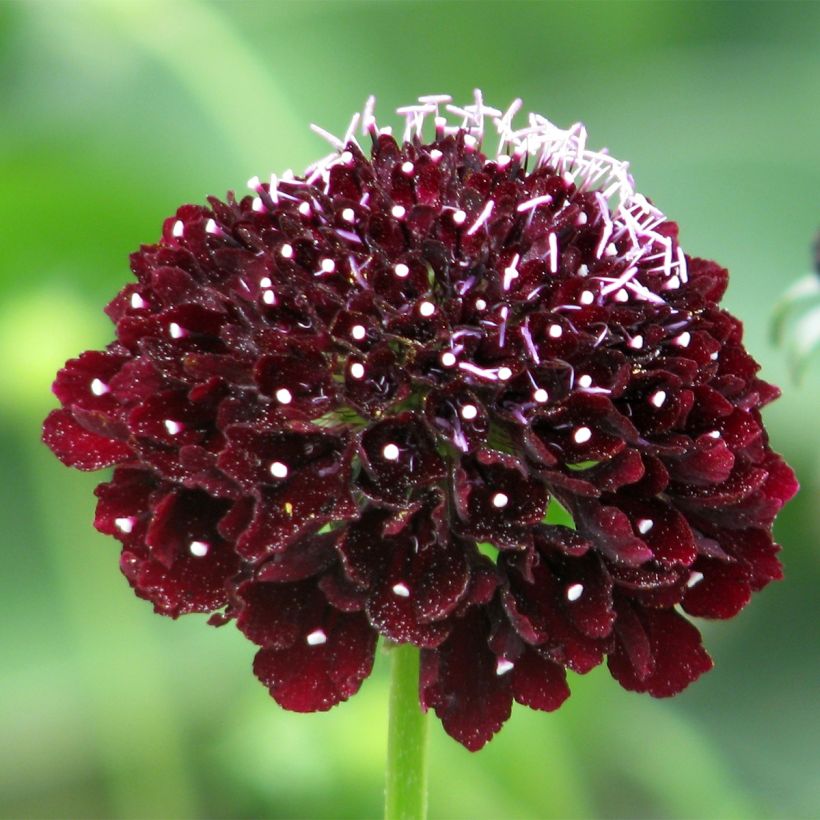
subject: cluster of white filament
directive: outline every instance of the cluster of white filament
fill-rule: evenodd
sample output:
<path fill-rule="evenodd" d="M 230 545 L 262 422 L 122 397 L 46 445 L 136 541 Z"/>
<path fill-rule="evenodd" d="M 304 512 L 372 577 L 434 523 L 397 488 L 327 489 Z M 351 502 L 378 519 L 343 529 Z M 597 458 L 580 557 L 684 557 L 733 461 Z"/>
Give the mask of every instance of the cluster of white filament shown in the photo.
<path fill-rule="evenodd" d="M 518 98 L 504 111 L 485 105 L 481 90 L 475 90 L 472 104 L 457 106 L 448 95 L 429 95 L 420 97 L 417 104 L 400 107 L 396 112 L 406 120 L 402 140 L 422 139 L 425 128 L 432 118 L 437 139 L 463 132 L 466 149 L 479 151 L 483 146 L 489 123 L 499 138 L 494 162 L 502 167 L 529 156 L 535 160 L 535 167 L 548 166 L 575 184 L 581 192 L 595 191 L 604 224 L 596 252 L 597 257 L 619 255 L 628 265 L 618 278 L 602 277 L 601 296 L 629 291 L 633 299 L 658 302 L 665 301 L 635 279 L 640 261 L 644 272 L 662 273 L 665 278 L 664 289 L 675 289 L 688 280 L 684 252 L 672 239 L 655 230 L 667 219 L 664 214 L 635 189 L 628 162 L 613 158 L 606 149 L 596 151 L 587 147 L 587 130 L 581 122 L 566 129 L 559 128 L 541 114 L 529 113 L 526 126 L 515 128 L 513 123 L 523 104 Z M 334 152 L 308 167 L 305 183 L 328 183 L 330 170 L 335 164 L 350 164 L 349 144 L 359 145 L 355 133 L 373 136 L 392 133 L 391 126 L 379 127 L 374 116 L 375 97 L 370 96 L 362 112 L 354 115 L 343 137 L 337 137 L 317 125 L 310 127 L 333 146 Z M 519 206 L 519 210 L 531 211 L 551 198 L 544 196 Z M 271 197 L 276 200 L 277 177 L 271 177 Z M 489 217 L 491 208 L 488 204 L 479 219 L 481 223 Z M 282 181 L 293 182 L 293 173 L 287 173 Z M 257 189 L 259 184 L 256 178 L 248 184 Z M 470 230 L 477 230 L 480 225 L 473 225 Z"/>

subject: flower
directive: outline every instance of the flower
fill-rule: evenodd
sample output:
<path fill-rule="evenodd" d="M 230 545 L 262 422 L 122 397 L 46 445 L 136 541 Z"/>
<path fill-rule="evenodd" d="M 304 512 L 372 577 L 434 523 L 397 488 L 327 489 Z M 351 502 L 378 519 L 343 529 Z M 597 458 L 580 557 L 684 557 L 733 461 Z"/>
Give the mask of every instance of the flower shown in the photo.
<path fill-rule="evenodd" d="M 518 101 L 505 113 L 486 107 L 478 92 L 473 105 L 445 107 L 461 121 L 451 126 L 439 113 L 450 98 L 432 96 L 402 110 L 408 124 L 402 142 L 376 125 L 370 101 L 361 124 L 373 143 L 368 157 L 353 135 L 359 120 L 305 176 L 250 180 L 253 196 L 182 207 L 165 223 L 161 240 L 131 256 L 135 277 L 106 308 L 118 336 L 103 352 L 85 352 L 59 372 L 53 389 L 63 406 L 45 420 L 44 440 L 65 464 L 85 470 L 115 466 L 112 480 L 99 486 L 96 528 L 122 541 L 121 569 L 136 592 L 163 615 L 210 612 L 215 625 L 232 620 L 259 648 L 253 669 L 280 705 L 296 711 L 324 710 L 353 695 L 370 672 L 378 636 L 421 647 L 420 701 L 464 747 L 477 750 L 504 724 L 513 701 L 550 712 L 568 697 L 566 669 L 584 674 L 606 659 L 612 676 L 625 688 L 661 697 L 675 695 L 712 666 L 697 629 L 686 616 L 729 619 L 781 572 L 770 530 L 776 512 L 798 489 L 792 471 L 769 447 L 759 410 L 779 392 L 757 377 L 758 366 L 742 345 L 741 323 L 717 305 L 728 282 L 724 268 L 683 253 L 676 226 L 634 188 L 626 164 L 587 148 L 583 125 L 561 130 L 536 114 L 514 131 Z M 501 146 L 485 156 L 484 128 L 494 122 Z M 422 136 L 431 115 L 436 125 L 432 142 Z"/>

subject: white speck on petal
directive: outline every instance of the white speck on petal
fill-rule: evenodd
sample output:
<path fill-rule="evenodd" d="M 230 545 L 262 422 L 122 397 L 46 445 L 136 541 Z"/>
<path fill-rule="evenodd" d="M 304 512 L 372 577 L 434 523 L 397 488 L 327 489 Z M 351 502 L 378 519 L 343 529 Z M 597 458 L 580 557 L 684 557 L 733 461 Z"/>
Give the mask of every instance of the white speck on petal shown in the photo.
<path fill-rule="evenodd" d="M 642 349 L 644 342 L 642 335 L 636 335 L 629 340 L 628 347 L 635 349 Z"/>
<path fill-rule="evenodd" d="M 146 302 L 139 293 L 134 292 L 131 296 L 130 302 L 132 309 L 141 309 L 147 306 Z"/>
<path fill-rule="evenodd" d="M 466 221 L 467 215 L 465 211 L 458 209 L 453 214 L 453 220 L 455 224 L 460 225 Z"/>
<path fill-rule="evenodd" d="M 666 400 L 667 396 L 666 392 L 662 390 L 659 390 L 652 394 L 649 400 L 651 404 L 657 408 L 659 408 L 663 405 Z"/>
<path fill-rule="evenodd" d="M 173 420 L 167 419 L 164 421 L 164 425 L 167 431 L 170 435 L 176 435 L 180 433 L 184 428 L 184 424 Z"/>
<path fill-rule="evenodd" d="M 131 517 L 119 517 L 114 520 L 114 523 L 117 529 L 126 534 L 130 534 L 133 530 L 135 518 Z"/>
<path fill-rule="evenodd" d="M 360 341 L 366 337 L 366 330 L 363 325 L 357 324 L 352 327 L 351 332 L 352 339 Z"/>
<path fill-rule="evenodd" d="M 637 521 L 637 528 L 640 534 L 644 535 L 651 531 L 655 523 L 650 519 L 642 518 Z"/>
<path fill-rule="evenodd" d="M 176 322 L 171 322 L 169 325 L 169 335 L 174 339 L 178 339 L 184 337 L 186 334 L 185 330 Z"/>
<path fill-rule="evenodd" d="M 505 381 L 511 378 L 512 374 L 512 371 L 509 367 L 503 366 L 498 369 L 498 377 L 501 381 Z"/>
<path fill-rule="evenodd" d="M 533 396 L 534 400 L 539 403 L 544 403 L 548 401 L 548 393 L 544 388 L 539 388 L 534 391 Z"/>
<path fill-rule="evenodd" d="M 549 327 L 548 334 L 550 337 L 556 339 L 562 336 L 563 332 L 562 325 L 554 324 Z"/>
<path fill-rule="evenodd" d="M 592 383 L 592 379 L 590 375 L 585 374 L 578 377 L 578 383 L 581 388 L 586 388 L 590 387 Z"/>
<path fill-rule="evenodd" d="M 292 400 L 292 395 L 290 391 L 286 388 L 280 388 L 276 391 L 275 396 L 278 402 L 282 404 L 289 404 Z"/>
<path fill-rule="evenodd" d="M 404 206 L 398 205 L 392 206 L 391 212 L 394 218 L 398 219 L 402 219 L 406 214 L 406 210 Z"/>
<path fill-rule="evenodd" d="M 347 207 L 342 212 L 342 219 L 352 224 L 355 220 L 355 211 L 351 208 Z"/>
<path fill-rule="evenodd" d="M 400 597 L 405 597 L 405 598 L 410 596 L 410 591 L 408 587 L 403 583 L 400 582 L 393 585 L 392 590 L 394 594 Z"/>
<path fill-rule="evenodd" d="M 475 303 L 476 310 L 482 311 L 487 308 L 487 303 L 484 299 L 478 298 Z"/>
<path fill-rule="evenodd" d="M 350 367 L 350 374 L 353 378 L 358 379 L 362 379 L 365 373 L 365 369 L 363 365 L 358 362 L 353 362 Z"/>
<path fill-rule="evenodd" d="M 276 300 L 274 292 L 271 290 L 265 290 L 262 295 L 262 300 L 265 304 L 270 305 L 274 305 Z"/>
<path fill-rule="evenodd" d="M 196 557 L 203 557 L 207 555 L 210 549 L 210 546 L 207 542 L 195 540 L 190 543 L 189 550 L 192 555 Z"/>
<path fill-rule="evenodd" d="M 284 258 L 288 259 L 292 258 L 294 253 L 293 248 L 290 244 L 287 243 L 282 245 L 279 251 L 280 255 Z"/>
<path fill-rule="evenodd" d="M 94 378 L 90 386 L 91 391 L 94 395 L 99 397 L 104 395 L 110 391 L 108 385 L 103 382 L 98 378 Z"/>
<path fill-rule="evenodd" d="M 405 161 L 401 166 L 401 170 L 404 174 L 409 176 L 413 174 L 414 170 L 414 164 L 410 161 Z"/>
<path fill-rule="evenodd" d="M 494 495 L 492 499 L 492 505 L 499 509 L 504 507 L 508 504 L 509 500 L 507 495 L 503 493 L 499 492 Z"/>
<path fill-rule="evenodd" d="M 578 444 L 583 444 L 587 442 L 591 439 L 592 435 L 590 428 L 583 426 L 575 430 L 573 437 L 574 441 Z"/>
<path fill-rule="evenodd" d="M 674 343 L 682 347 L 687 347 L 689 344 L 691 339 L 691 335 L 689 331 L 685 331 L 674 339 Z"/>
<path fill-rule="evenodd" d="M 686 583 L 686 587 L 690 588 L 694 587 L 704 579 L 704 574 L 698 571 L 692 571 Z"/>
<path fill-rule="evenodd" d="M 399 457 L 400 453 L 399 449 L 397 445 L 393 443 L 388 443 L 383 447 L 382 453 L 385 459 L 392 461 L 397 461 Z"/>
<path fill-rule="evenodd" d="M 394 266 L 394 271 L 397 277 L 402 278 L 406 278 L 409 274 L 409 267 L 403 263 L 399 263 Z"/>
<path fill-rule="evenodd" d="M 501 676 L 507 673 L 514 668 L 514 663 L 505 658 L 501 658 L 497 660 L 496 673 L 497 676 Z"/>
<path fill-rule="evenodd" d="M 335 271 L 336 265 L 334 260 L 330 258 L 323 258 L 320 263 L 322 272 L 329 273 Z"/>
<path fill-rule="evenodd" d="M 580 301 L 582 305 L 591 305 L 594 300 L 594 294 L 588 290 L 584 290 L 580 296 Z"/>
<path fill-rule="evenodd" d="M 177 220 L 174 224 L 172 230 L 172 235 L 177 238 L 182 237 L 184 232 L 184 224 L 181 220 Z"/>
<path fill-rule="evenodd" d="M 573 602 L 578 600 L 581 596 L 584 590 L 583 585 L 579 583 L 575 583 L 567 587 L 565 594 L 568 601 Z"/>
<path fill-rule="evenodd" d="M 323 645 L 327 641 L 327 637 L 325 633 L 322 629 L 317 629 L 307 635 L 306 640 L 307 644 L 311 646 Z"/>
<path fill-rule="evenodd" d="M 448 367 L 453 367 L 456 363 L 456 357 L 453 353 L 449 351 L 445 351 L 441 356 L 441 362 L 443 366 Z"/>
<path fill-rule="evenodd" d="M 476 418 L 478 414 L 478 411 L 475 405 L 471 404 L 465 404 L 461 410 L 461 416 L 466 420 L 472 420 Z"/>
<path fill-rule="evenodd" d="M 419 307 L 419 313 L 424 317 L 429 317 L 434 314 L 436 309 L 434 303 L 427 301 L 422 301 Z"/>
<path fill-rule="evenodd" d="M 286 478 L 288 474 L 288 468 L 285 464 L 281 462 L 275 461 L 270 466 L 270 472 L 273 477 L 281 479 Z"/>

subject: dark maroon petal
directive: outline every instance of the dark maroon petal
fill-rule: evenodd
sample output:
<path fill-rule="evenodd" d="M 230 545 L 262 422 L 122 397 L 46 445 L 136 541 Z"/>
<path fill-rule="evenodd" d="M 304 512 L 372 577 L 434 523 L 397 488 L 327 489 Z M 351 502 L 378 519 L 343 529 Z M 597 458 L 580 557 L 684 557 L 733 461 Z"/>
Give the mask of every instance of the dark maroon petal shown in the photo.
<path fill-rule="evenodd" d="M 497 674 L 498 660 L 488 647 L 488 628 L 484 615 L 476 609 L 457 622 L 449 639 L 436 650 L 427 650 L 422 653 L 422 663 L 420 697 L 423 708 L 433 708 L 447 733 L 471 751 L 476 751 L 486 744 L 510 716 L 512 699 L 510 677 Z"/>
<path fill-rule="evenodd" d="M 646 633 L 653 662 L 652 670 L 643 680 L 636 673 L 634 668 L 620 649 L 609 656 L 609 668 L 613 676 L 624 688 L 632 691 L 647 692 L 655 697 L 667 697 L 677 694 L 712 667 L 711 659 L 702 646 L 700 633 L 693 625 L 673 610 L 639 609 L 637 615 Z"/>
<path fill-rule="evenodd" d="M 243 605 L 237 620 L 237 626 L 250 640 L 261 646 L 276 649 L 284 649 L 293 645 L 312 625 L 320 620 L 326 606 L 325 600 L 311 580 L 294 583 L 274 583 L 255 581 L 248 581 L 240 587 L 238 593 Z"/>
<path fill-rule="evenodd" d="M 740 565 L 705 559 L 699 561 L 693 566 L 682 604 L 685 611 L 692 616 L 724 619 L 734 617 L 750 600 L 752 590 L 746 570 Z"/>
<path fill-rule="evenodd" d="M 580 533 L 595 544 L 600 551 L 614 562 L 634 566 L 640 565 L 654 557 L 651 549 L 639 538 L 634 534 L 630 520 L 625 513 L 615 506 L 604 506 L 594 501 L 575 499 L 569 507 Z"/>
<path fill-rule="evenodd" d="M 570 691 L 566 681 L 566 673 L 563 667 L 543 657 L 536 650 L 528 649 L 516 660 L 511 672 L 511 680 L 513 697 L 520 704 L 542 711 L 554 711 L 569 697 Z M 500 668 L 504 669 L 504 663 Z"/>
<path fill-rule="evenodd" d="M 97 435 L 80 426 L 68 410 L 59 409 L 51 412 L 44 423 L 43 427 L 42 440 L 66 466 L 89 471 L 99 469 L 128 461 L 132 455 L 131 448 L 124 442 Z"/>
<path fill-rule="evenodd" d="M 371 673 L 377 636 L 363 615 L 342 613 L 328 608 L 307 634 L 301 634 L 295 642 L 283 650 L 272 647 L 260 649 L 254 660 L 254 673 L 269 689 L 276 702 L 285 709 L 298 712 L 325 711 L 357 693 L 364 679 Z"/>

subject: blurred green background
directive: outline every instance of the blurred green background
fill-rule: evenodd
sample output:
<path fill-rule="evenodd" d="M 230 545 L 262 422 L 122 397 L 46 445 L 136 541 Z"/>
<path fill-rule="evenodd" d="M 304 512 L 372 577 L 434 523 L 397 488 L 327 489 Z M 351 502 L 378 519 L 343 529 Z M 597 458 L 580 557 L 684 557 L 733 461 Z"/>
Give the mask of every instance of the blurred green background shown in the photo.
<path fill-rule="evenodd" d="M 369 93 L 377 94 L 382 117 L 421 94 L 446 91 L 462 102 L 480 85 L 489 103 L 504 108 L 515 96 L 564 127 L 581 118 L 590 128 L 590 144 L 631 160 L 638 186 L 680 223 L 687 252 L 717 259 L 733 272 L 727 306 L 746 320 L 747 344 L 785 396 L 766 412 L 773 441 L 798 471 L 804 490 L 777 522 L 788 579 L 766 590 L 733 622 L 702 625 L 717 668 L 673 702 L 624 693 L 602 669 L 571 681 L 575 694 L 557 714 L 543 715 L 517 707 L 509 724 L 483 752 L 470 756 L 431 722 L 431 818 L 662 817 L 820 817 L 818 686 L 818 528 L 820 366 L 815 361 L 800 387 L 789 381 L 783 353 L 769 345 L 766 325 L 776 296 L 809 268 L 809 245 L 820 220 L 820 3 L 656 3 L 304 2 L 0 2 L 0 531 L 4 536 L 0 593 L 7 614 L 0 621 L 0 811 L 2 817 L 223 818 L 362 818 L 381 814 L 386 695 L 384 658 L 357 698 L 325 715 L 283 714 L 250 673 L 253 647 L 231 627 L 213 631 L 197 616 L 164 621 L 133 596 L 117 569 L 117 545 L 92 530 L 93 488 L 102 477 L 68 472 L 38 442 L 40 421 L 54 404 L 48 385 L 65 359 L 109 341 L 112 330 L 100 309 L 128 277 L 127 253 L 159 236 L 160 223 L 179 204 L 238 188 L 252 175 L 303 167 L 327 150 L 308 122 L 341 132 Z"/>

